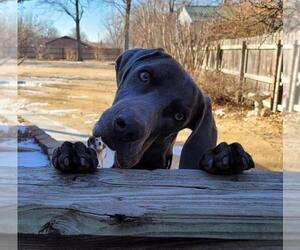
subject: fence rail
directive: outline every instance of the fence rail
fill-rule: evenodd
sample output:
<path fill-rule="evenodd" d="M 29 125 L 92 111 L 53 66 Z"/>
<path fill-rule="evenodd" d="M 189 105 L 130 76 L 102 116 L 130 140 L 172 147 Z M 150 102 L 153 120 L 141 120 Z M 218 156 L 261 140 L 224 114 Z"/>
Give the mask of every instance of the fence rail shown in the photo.
<path fill-rule="evenodd" d="M 240 39 L 222 40 L 207 49 L 205 53 L 205 58 L 203 62 L 202 69 L 207 70 L 215 70 L 237 77 L 240 83 L 237 87 L 241 94 L 249 92 L 268 92 L 271 96 L 270 100 L 264 102 L 265 106 L 269 107 L 274 111 L 300 111 L 300 33 L 284 36 L 280 32 L 275 34 L 255 37 L 244 39 Z M 283 67 L 283 59 L 285 64 Z M 283 88 L 284 84 L 287 87 Z"/>
<path fill-rule="evenodd" d="M 30 47 L 20 48 L 18 50 L 19 57 L 25 57 L 31 59 L 35 59 L 56 60 L 75 60 L 76 56 L 76 50 L 75 48 L 45 47 L 38 48 Z M 114 60 L 121 54 L 122 50 L 118 48 L 95 48 L 89 47 L 91 48 L 82 48 L 82 56 L 84 60 L 94 60 L 109 61 Z"/>

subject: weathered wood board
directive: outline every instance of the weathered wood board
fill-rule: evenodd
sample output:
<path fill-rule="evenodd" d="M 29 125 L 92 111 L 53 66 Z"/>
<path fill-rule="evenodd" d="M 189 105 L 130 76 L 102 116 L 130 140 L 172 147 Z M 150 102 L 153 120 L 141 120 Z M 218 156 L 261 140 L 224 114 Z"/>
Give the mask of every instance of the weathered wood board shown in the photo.
<path fill-rule="evenodd" d="M 276 173 L 253 171 L 236 177 L 212 176 L 197 170 L 158 170 L 154 171 L 136 170 L 102 169 L 93 174 L 61 174 L 51 168 L 41 169 L 20 168 L 18 177 L 19 187 L 18 203 L 19 231 L 22 239 L 31 236 L 57 235 L 68 237 L 76 237 L 84 235 L 96 237 L 125 237 L 194 238 L 200 239 L 274 241 L 280 241 L 282 237 L 282 173 Z"/>

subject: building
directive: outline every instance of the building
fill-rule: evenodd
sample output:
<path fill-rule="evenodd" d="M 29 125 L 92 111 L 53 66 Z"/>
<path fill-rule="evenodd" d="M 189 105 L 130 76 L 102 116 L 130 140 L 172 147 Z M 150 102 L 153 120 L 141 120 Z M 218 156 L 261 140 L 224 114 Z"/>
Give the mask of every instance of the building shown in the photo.
<path fill-rule="evenodd" d="M 46 42 L 46 47 L 48 48 L 65 49 L 76 49 L 76 39 L 73 38 L 68 36 L 62 36 L 64 37 L 57 38 L 53 40 Z M 88 44 L 81 41 L 82 48 L 85 49 L 92 47 L 92 46 Z"/>
<path fill-rule="evenodd" d="M 184 6 L 177 11 L 177 18 L 178 22 L 182 25 L 189 25 L 195 22 L 206 21 L 217 18 L 219 18 L 222 16 L 218 6 Z"/>
<path fill-rule="evenodd" d="M 57 38 L 53 40 L 46 42 L 45 46 L 46 52 L 48 59 L 65 59 L 74 60 L 76 55 L 76 39 L 73 38 L 68 36 L 62 36 L 64 37 Z M 94 53 L 95 49 L 93 46 L 88 44 L 84 42 L 81 42 L 82 53 L 83 59 L 92 59 L 95 57 Z"/>

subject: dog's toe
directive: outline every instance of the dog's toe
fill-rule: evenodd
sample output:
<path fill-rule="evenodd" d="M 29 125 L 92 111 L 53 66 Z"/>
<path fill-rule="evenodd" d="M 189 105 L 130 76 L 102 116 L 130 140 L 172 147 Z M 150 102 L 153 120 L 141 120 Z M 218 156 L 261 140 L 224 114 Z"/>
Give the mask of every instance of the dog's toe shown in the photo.
<path fill-rule="evenodd" d="M 51 162 L 52 162 L 52 164 L 55 168 L 64 172 L 71 172 L 73 167 L 72 161 L 73 153 L 72 143 L 68 142 L 64 142 L 62 145 L 54 150 Z"/>
<path fill-rule="evenodd" d="M 96 170 L 96 169 L 98 165 L 97 155 L 96 155 L 95 151 L 87 147 L 82 143 L 80 142 L 76 142 L 74 145 L 74 149 L 76 153 L 77 161 L 77 170 L 81 172 L 93 171 Z"/>

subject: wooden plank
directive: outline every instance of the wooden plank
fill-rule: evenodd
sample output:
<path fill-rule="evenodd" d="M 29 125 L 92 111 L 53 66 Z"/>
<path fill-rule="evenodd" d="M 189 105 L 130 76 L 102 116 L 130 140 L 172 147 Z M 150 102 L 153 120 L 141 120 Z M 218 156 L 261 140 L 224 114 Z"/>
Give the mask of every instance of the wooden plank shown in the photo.
<path fill-rule="evenodd" d="M 220 46 L 221 50 L 238 50 L 242 49 L 242 45 L 238 44 L 240 45 L 222 45 Z"/>
<path fill-rule="evenodd" d="M 292 64 L 293 69 L 292 70 L 292 75 L 290 83 L 289 102 L 288 107 L 288 111 L 291 112 L 294 110 L 295 95 L 296 89 L 296 85 L 297 81 L 298 71 L 300 60 L 300 48 L 298 45 L 298 40 L 296 40 L 294 46 L 294 54 L 293 52 L 294 58 L 294 64 Z"/>
<path fill-rule="evenodd" d="M 248 44 L 247 47 L 247 49 L 252 50 L 276 50 L 277 48 L 277 44 Z"/>
<path fill-rule="evenodd" d="M 253 74 L 247 73 L 244 74 L 245 78 L 247 78 L 253 80 L 267 83 L 272 84 L 273 82 L 273 77 L 263 76 Z"/>
<path fill-rule="evenodd" d="M 294 46 L 293 44 L 285 44 L 284 42 L 283 47 L 283 49 L 286 50 L 291 50 L 295 47 Z"/>
<path fill-rule="evenodd" d="M 216 49 L 217 49 L 216 53 L 215 64 L 215 70 L 218 71 L 221 65 L 221 59 L 222 61 L 221 54 L 220 44 L 218 44 Z"/>
<path fill-rule="evenodd" d="M 240 57 L 240 67 L 239 80 L 239 84 L 238 91 L 236 93 L 236 98 L 237 102 L 240 102 L 242 100 L 243 94 L 243 88 L 245 77 L 244 79 L 245 70 L 246 66 L 245 66 L 247 62 L 246 61 L 246 41 L 243 41 L 242 43 L 242 47 Z"/>
<path fill-rule="evenodd" d="M 279 40 L 277 46 L 276 61 L 275 70 L 275 74 L 273 86 L 273 94 L 272 111 L 274 112 L 278 111 L 279 89 L 281 79 L 280 78 L 282 74 L 283 68 L 283 53 L 281 47 L 282 47 L 281 42 L 281 40 Z"/>
<path fill-rule="evenodd" d="M 56 172 L 53 168 L 42 169 L 19 168 L 19 233 L 24 234 L 56 234 L 74 236 L 79 235 L 149 237 L 209 238 L 235 240 L 280 240 L 282 236 L 282 174 L 251 171 L 239 176 L 213 176 L 197 170 L 157 170 L 153 171 L 137 170 L 102 169 L 93 174 L 74 174 L 66 175 Z"/>

